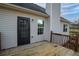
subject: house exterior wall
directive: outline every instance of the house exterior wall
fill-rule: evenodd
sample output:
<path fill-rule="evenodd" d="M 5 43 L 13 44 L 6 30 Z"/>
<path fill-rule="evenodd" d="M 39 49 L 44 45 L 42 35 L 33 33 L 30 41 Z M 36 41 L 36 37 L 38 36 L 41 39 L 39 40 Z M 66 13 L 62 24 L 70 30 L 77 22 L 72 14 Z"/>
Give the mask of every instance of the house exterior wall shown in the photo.
<path fill-rule="evenodd" d="M 61 34 L 69 35 L 69 24 L 70 23 L 60 22 L 60 30 Z M 63 32 L 63 25 L 66 24 L 68 25 L 67 28 L 67 32 Z"/>
<path fill-rule="evenodd" d="M 0 7 L 0 25 L 1 39 L 1 49 L 4 49 L 12 47 L 16 47 L 17 45 L 17 16 L 13 14 L 15 13 L 11 13 L 11 11 L 2 9 L 1 9 Z"/>
<path fill-rule="evenodd" d="M 78 23 L 74 24 L 76 23 L 71 23 L 70 26 L 70 32 L 69 30 L 70 34 L 69 32 L 70 36 L 74 36 L 78 35 L 79 31 L 79 24 Z"/>
<path fill-rule="evenodd" d="M 31 27 L 30 32 L 30 39 L 31 43 L 32 43 L 44 40 L 48 40 L 50 38 L 49 34 L 50 36 L 49 31 L 49 26 L 48 28 L 49 24 L 49 23 L 47 19 L 48 18 L 46 18 L 32 14 L 20 12 L 8 9 L 4 8 L 0 8 L 0 25 L 1 39 L 1 45 L 2 49 L 8 49 L 6 48 L 16 47 L 17 45 L 17 16 L 27 17 L 30 18 L 30 29 Z M 39 19 L 41 19 L 45 21 L 44 24 L 45 25 L 44 28 L 44 34 L 42 35 L 38 35 L 37 32 L 37 27 L 38 29 L 37 24 L 38 26 L 37 21 Z M 31 20 L 34 19 L 33 21 Z M 32 38 L 32 36 L 33 36 L 33 37 Z"/>
<path fill-rule="evenodd" d="M 49 16 L 50 16 L 49 20 L 50 24 L 50 31 L 53 31 L 55 33 L 64 34 L 65 35 L 69 35 L 69 24 L 67 22 L 68 26 L 68 32 L 63 32 L 63 24 L 66 22 L 61 22 L 60 19 L 60 13 L 61 15 L 60 10 L 60 3 L 47 3 L 46 6 L 46 11 Z"/>
<path fill-rule="evenodd" d="M 47 3 L 46 10 L 46 11 L 50 16 L 49 21 L 50 19 L 50 30 L 54 32 L 55 33 L 60 33 L 60 3 Z"/>

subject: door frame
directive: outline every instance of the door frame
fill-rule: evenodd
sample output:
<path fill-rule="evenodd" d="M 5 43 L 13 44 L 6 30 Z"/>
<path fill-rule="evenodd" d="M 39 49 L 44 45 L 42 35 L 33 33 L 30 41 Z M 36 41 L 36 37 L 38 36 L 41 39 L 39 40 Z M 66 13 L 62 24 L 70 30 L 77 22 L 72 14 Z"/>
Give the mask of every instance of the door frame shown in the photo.
<path fill-rule="evenodd" d="M 18 45 L 18 38 L 19 40 L 18 35 L 18 26 L 19 28 L 18 23 L 18 18 L 29 18 L 30 21 L 30 18 L 29 17 L 17 16 L 17 46 L 21 46 L 22 45 Z M 29 28 L 29 38 L 30 42 L 29 45 L 31 43 L 30 34 L 30 27 Z M 30 24 L 29 22 L 29 27 L 30 25 Z M 24 45 L 25 45 L 25 44 L 24 43 Z"/>

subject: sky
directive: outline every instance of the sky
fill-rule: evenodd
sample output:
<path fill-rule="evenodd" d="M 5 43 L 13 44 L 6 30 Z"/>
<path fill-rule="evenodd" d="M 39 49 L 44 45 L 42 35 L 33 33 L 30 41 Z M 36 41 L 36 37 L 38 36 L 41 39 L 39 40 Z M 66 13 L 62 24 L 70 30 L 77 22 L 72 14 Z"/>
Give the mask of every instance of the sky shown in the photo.
<path fill-rule="evenodd" d="M 67 19 L 73 22 L 74 21 L 78 19 L 79 19 L 79 3 L 65 3 L 61 4 L 61 16 L 62 16 Z"/>
<path fill-rule="evenodd" d="M 79 3 L 62 3 L 61 6 L 60 10 L 61 8 L 60 12 L 61 10 L 61 16 L 73 22 L 78 19 L 79 19 Z M 46 8 L 46 4 L 44 3 L 36 3 L 42 7 Z"/>

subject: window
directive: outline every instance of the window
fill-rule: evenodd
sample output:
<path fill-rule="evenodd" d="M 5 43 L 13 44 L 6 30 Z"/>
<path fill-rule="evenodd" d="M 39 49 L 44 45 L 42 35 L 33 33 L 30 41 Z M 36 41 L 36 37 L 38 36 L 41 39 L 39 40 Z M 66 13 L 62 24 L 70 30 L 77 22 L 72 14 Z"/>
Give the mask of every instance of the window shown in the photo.
<path fill-rule="evenodd" d="M 37 21 L 38 25 L 38 35 L 39 35 L 43 34 L 44 30 L 44 21 L 43 20 L 39 20 Z"/>
<path fill-rule="evenodd" d="M 63 26 L 63 32 L 67 32 L 67 28 L 68 26 L 69 25 L 65 24 Z"/>

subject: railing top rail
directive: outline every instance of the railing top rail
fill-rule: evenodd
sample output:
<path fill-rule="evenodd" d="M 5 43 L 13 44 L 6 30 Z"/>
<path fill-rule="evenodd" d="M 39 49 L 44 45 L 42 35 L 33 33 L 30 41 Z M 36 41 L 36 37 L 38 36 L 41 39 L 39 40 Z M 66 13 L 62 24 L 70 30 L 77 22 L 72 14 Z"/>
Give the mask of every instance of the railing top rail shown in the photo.
<path fill-rule="evenodd" d="M 61 34 L 57 33 L 53 33 L 52 31 L 52 34 L 63 36 L 70 36 L 68 35 Z"/>

